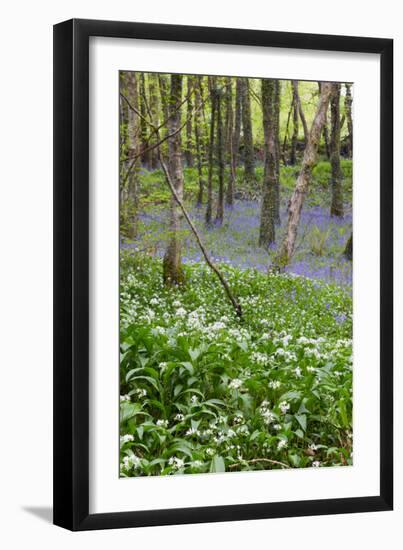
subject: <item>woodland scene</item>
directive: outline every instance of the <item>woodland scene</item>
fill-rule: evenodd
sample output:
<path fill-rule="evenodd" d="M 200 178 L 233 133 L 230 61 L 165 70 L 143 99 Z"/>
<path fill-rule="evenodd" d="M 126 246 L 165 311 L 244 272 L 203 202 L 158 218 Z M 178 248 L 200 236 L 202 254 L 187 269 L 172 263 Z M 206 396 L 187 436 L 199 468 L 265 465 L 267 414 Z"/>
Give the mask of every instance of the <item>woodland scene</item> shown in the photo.
<path fill-rule="evenodd" d="M 228 76 L 186 75 L 121 71 L 119 75 L 120 217 L 120 477 L 132 477 L 352 465 L 353 459 L 352 405 L 352 278 L 353 242 L 352 218 L 353 130 L 353 84 Z"/>

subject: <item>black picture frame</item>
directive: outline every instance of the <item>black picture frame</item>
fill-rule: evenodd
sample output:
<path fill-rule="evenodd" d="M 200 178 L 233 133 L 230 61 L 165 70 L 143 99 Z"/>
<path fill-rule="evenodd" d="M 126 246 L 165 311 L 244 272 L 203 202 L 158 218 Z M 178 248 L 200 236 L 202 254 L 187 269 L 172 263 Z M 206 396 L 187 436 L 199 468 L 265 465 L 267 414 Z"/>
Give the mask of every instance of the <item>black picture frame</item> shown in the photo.
<path fill-rule="evenodd" d="M 393 280 L 393 39 L 317 35 L 281 32 L 73 19 L 54 26 L 54 524 L 72 530 L 83 530 L 223 521 L 391 510 L 393 506 Z M 377 495 L 351 498 L 248 504 L 94 514 L 89 513 L 89 208 L 89 40 L 91 36 L 255 46 L 381 54 L 380 198 L 381 217 L 380 306 L 380 491 Z"/>

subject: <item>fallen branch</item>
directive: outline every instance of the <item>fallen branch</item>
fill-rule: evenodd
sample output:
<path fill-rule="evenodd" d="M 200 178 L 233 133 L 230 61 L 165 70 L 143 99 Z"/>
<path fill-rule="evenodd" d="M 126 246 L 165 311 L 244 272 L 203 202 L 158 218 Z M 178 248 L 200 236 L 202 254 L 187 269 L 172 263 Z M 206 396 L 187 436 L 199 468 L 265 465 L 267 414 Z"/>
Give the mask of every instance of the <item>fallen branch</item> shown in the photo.
<path fill-rule="evenodd" d="M 289 469 L 291 467 L 290 466 L 282 462 L 265 458 L 256 458 L 258 459 L 245 460 L 241 462 L 234 463 L 230 465 L 229 466 L 230 469 L 241 466 L 246 463 L 249 464 L 253 464 L 261 462 L 267 462 L 267 463 L 279 465 L 285 468 Z"/>

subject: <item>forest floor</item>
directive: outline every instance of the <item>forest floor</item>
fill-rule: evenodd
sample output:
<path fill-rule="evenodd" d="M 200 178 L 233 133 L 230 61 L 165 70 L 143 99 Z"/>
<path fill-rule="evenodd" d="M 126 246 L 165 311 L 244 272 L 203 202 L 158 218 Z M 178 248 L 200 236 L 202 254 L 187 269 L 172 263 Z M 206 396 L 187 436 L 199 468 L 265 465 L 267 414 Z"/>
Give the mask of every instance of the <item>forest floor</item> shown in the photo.
<path fill-rule="evenodd" d="M 330 162 L 320 161 L 313 171 L 311 186 L 303 208 L 299 227 L 295 253 L 291 263 L 286 269 L 290 273 L 337 284 L 351 291 L 352 279 L 352 263 L 345 258 L 343 253 L 352 229 L 352 163 L 348 160 L 342 160 L 345 215 L 340 219 L 330 216 Z M 185 204 L 211 256 L 216 260 L 242 269 L 253 268 L 266 273 L 283 238 L 287 224 L 287 207 L 300 166 L 281 167 L 280 179 L 281 183 L 281 223 L 276 229 L 276 243 L 269 251 L 258 246 L 260 215 L 260 202 L 254 189 L 244 187 L 242 170 L 238 170 L 236 186 L 238 198 L 232 208 L 226 207 L 222 226 L 214 225 L 208 229 L 204 223 L 205 207 L 199 208 L 194 207 L 198 186 L 196 169 L 184 169 L 185 187 Z M 140 177 L 140 185 L 143 198 L 137 238 L 133 242 L 123 238 L 122 246 L 132 248 L 156 257 L 163 257 L 168 239 L 169 194 L 161 170 L 149 171 L 142 169 Z M 182 261 L 189 264 L 204 260 L 192 233 L 184 220 L 182 224 Z M 263 175 L 263 166 L 256 166 L 257 188 L 260 189 Z"/>

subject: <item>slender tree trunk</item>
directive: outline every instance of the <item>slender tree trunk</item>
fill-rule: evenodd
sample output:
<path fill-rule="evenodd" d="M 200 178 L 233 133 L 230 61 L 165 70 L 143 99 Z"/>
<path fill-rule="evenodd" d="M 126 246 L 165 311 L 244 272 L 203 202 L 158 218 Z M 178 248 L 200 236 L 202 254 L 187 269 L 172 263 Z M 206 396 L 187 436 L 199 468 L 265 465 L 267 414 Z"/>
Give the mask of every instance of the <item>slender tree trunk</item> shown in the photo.
<path fill-rule="evenodd" d="M 353 152 L 353 134 L 352 111 L 352 103 L 351 84 L 345 83 L 346 90 L 345 101 L 345 110 L 347 122 L 348 136 L 348 141 L 347 139 L 348 147 L 347 153 L 349 158 L 352 158 Z"/>
<path fill-rule="evenodd" d="M 207 197 L 206 218 L 205 216 L 206 225 L 211 225 L 212 221 L 213 199 L 213 181 L 214 159 L 214 144 L 215 130 L 216 108 L 216 96 L 215 81 L 214 77 L 211 77 L 210 85 L 211 109 L 210 132 L 210 138 L 208 154 L 208 178 Z"/>
<path fill-rule="evenodd" d="M 202 206 L 203 200 L 204 189 L 203 168 L 202 137 L 201 132 L 202 128 L 200 108 L 201 102 L 199 80 L 197 80 L 195 84 L 195 107 L 194 126 L 195 134 L 196 156 L 196 160 L 198 176 L 198 186 L 199 186 L 196 205 L 198 207 Z M 200 79 L 200 76 L 195 78 Z"/>
<path fill-rule="evenodd" d="M 286 154 L 287 145 L 289 130 L 290 121 L 292 112 L 293 112 L 293 100 L 292 98 L 290 107 L 288 113 L 285 132 L 284 137 L 282 151 L 282 156 L 284 165 L 287 165 L 287 161 Z"/>
<path fill-rule="evenodd" d="M 352 261 L 353 257 L 353 237 L 352 232 L 346 244 L 345 250 L 344 251 L 344 255 L 348 260 Z"/>
<path fill-rule="evenodd" d="M 232 207 L 234 203 L 235 173 L 234 152 L 233 142 L 234 132 L 234 119 L 233 106 L 232 83 L 232 79 L 227 77 L 226 82 L 226 144 L 227 158 L 230 169 L 230 171 L 226 193 L 226 204 L 228 207 Z"/>
<path fill-rule="evenodd" d="M 276 156 L 275 115 L 274 102 L 275 104 L 275 80 L 262 79 L 261 83 L 264 139 L 264 153 L 265 157 L 264 164 L 264 178 L 263 183 L 259 238 L 259 246 L 267 248 L 275 241 L 276 201 L 277 174 L 276 171 Z"/>
<path fill-rule="evenodd" d="M 225 154 L 225 145 L 223 133 L 222 112 L 222 97 L 223 93 L 222 89 L 217 89 L 217 101 L 216 105 L 217 113 L 217 148 L 218 170 L 218 192 L 217 209 L 215 222 L 218 226 L 222 225 L 224 217 L 224 176 L 225 160 L 224 162 Z"/>
<path fill-rule="evenodd" d="M 152 122 L 154 126 L 158 126 L 159 122 L 158 117 L 158 109 L 159 105 L 158 101 L 157 84 L 157 77 L 154 73 L 149 73 L 148 78 L 149 100 L 149 114 Z M 155 148 L 150 151 L 150 167 L 155 170 L 158 166 L 158 152 L 156 148 Z"/>
<path fill-rule="evenodd" d="M 139 151 L 139 142 L 138 138 L 139 130 L 139 120 L 137 114 L 132 109 L 128 109 L 128 148 L 130 155 L 137 157 L 127 182 L 127 214 L 128 236 L 131 240 L 137 235 L 138 225 L 138 178 L 140 167 L 140 159 L 138 155 Z M 126 73 L 127 77 L 127 98 L 131 105 L 138 110 L 138 90 L 136 73 L 132 71 Z"/>
<path fill-rule="evenodd" d="M 331 161 L 331 205 L 330 212 L 331 216 L 342 218 L 344 214 L 343 207 L 342 176 L 340 162 L 340 84 L 336 83 L 333 86 L 332 94 L 330 102 L 331 108 L 331 141 L 330 145 Z"/>
<path fill-rule="evenodd" d="M 302 208 L 309 184 L 311 178 L 312 170 L 316 163 L 317 157 L 317 151 L 325 120 L 325 114 L 327 111 L 332 90 L 332 84 L 328 82 L 322 82 L 321 91 L 318 107 L 311 128 L 307 145 L 305 149 L 302 165 L 297 180 L 295 188 L 289 203 L 287 232 L 276 260 L 276 267 L 280 269 L 285 267 L 290 261 L 293 256 L 300 218 Z"/>
<path fill-rule="evenodd" d="M 255 173 L 254 166 L 255 164 L 254 157 L 253 134 L 252 129 L 251 108 L 248 79 L 242 77 L 242 119 L 243 131 L 244 153 L 244 158 L 245 180 L 247 184 L 254 186 L 255 184 Z"/>
<path fill-rule="evenodd" d="M 192 119 L 193 107 L 192 92 L 194 85 L 194 77 L 188 76 L 187 79 L 187 92 L 188 98 L 187 102 L 186 137 L 186 144 L 185 157 L 186 163 L 188 167 L 193 167 L 193 140 L 192 135 L 193 123 Z"/>
<path fill-rule="evenodd" d="M 323 135 L 325 146 L 325 151 L 327 159 L 330 160 L 330 144 L 328 128 L 328 113 L 326 112 L 325 116 L 325 120 L 323 128 Z M 319 91 L 319 95 L 321 92 L 321 87 L 322 83 L 318 82 Z"/>
<path fill-rule="evenodd" d="M 276 191 L 275 214 L 275 223 L 280 225 L 280 154 L 281 156 L 280 147 L 280 120 L 281 98 L 281 80 L 275 80 L 274 101 L 274 110 L 273 114 L 275 139 L 276 157 Z"/>
<path fill-rule="evenodd" d="M 140 77 L 139 89 L 140 91 L 140 111 L 141 115 L 140 124 L 140 130 L 141 148 L 144 152 L 141 157 L 141 163 L 149 169 L 150 163 L 150 151 L 146 151 L 148 144 L 148 129 L 147 125 L 145 121 L 148 116 L 146 101 L 147 103 L 146 94 L 145 77 L 144 73 L 139 73 Z"/>
<path fill-rule="evenodd" d="M 308 138 L 309 132 L 306 119 L 304 114 L 300 97 L 298 88 L 299 84 L 298 81 L 292 81 L 295 82 L 294 88 L 296 99 L 298 105 L 298 109 L 299 117 L 301 121 L 303 128 L 304 136 L 305 148 L 308 141 Z"/>
<path fill-rule="evenodd" d="M 181 111 L 180 107 L 182 96 L 182 75 L 172 74 L 169 107 L 169 134 L 175 134 L 168 139 L 169 153 L 169 172 L 170 178 L 173 183 L 176 193 L 181 201 L 183 197 L 183 174 L 181 154 L 181 132 L 176 131 L 180 128 L 181 122 Z M 164 284 L 168 286 L 177 285 L 184 282 L 183 273 L 181 262 L 181 242 L 180 231 L 182 212 L 176 200 L 172 196 L 170 211 L 170 239 L 163 260 L 163 276 Z"/>
<path fill-rule="evenodd" d="M 236 170 L 239 160 L 239 154 L 240 138 L 242 118 L 242 79 L 237 77 L 236 82 L 235 105 L 234 130 L 232 143 L 234 163 L 234 170 Z"/>
<path fill-rule="evenodd" d="M 298 100 L 298 82 L 294 80 L 290 83 L 292 84 L 293 98 L 293 132 L 291 140 L 291 144 L 290 163 L 291 165 L 295 165 L 297 160 L 297 147 L 299 128 L 299 116 L 298 107 L 299 109 Z"/>

